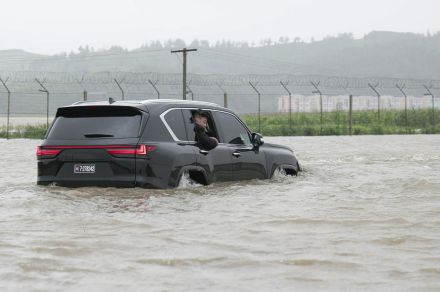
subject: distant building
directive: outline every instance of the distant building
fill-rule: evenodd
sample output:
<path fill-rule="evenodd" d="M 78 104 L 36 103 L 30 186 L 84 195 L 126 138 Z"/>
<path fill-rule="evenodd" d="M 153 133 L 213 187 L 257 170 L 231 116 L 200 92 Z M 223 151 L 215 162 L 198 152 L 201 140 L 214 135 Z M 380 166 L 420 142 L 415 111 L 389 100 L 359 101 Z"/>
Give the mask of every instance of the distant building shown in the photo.
<path fill-rule="evenodd" d="M 320 107 L 319 96 L 313 95 L 309 96 L 299 95 L 292 95 L 291 106 L 292 112 L 320 112 Z M 323 96 L 322 101 L 323 111 L 327 112 L 340 110 L 345 111 L 349 111 L 349 97 L 346 95 L 340 95 L 336 96 Z M 377 97 L 373 96 L 353 96 L 353 110 L 375 110 L 378 108 L 377 103 Z M 381 96 L 380 101 L 380 107 L 383 109 L 405 109 L 405 100 L 403 97 L 387 96 Z M 408 109 L 432 108 L 432 98 L 429 96 L 416 97 L 412 96 L 407 96 L 407 105 Z M 278 111 L 286 113 L 289 112 L 289 96 L 282 96 L 278 98 Z M 436 108 L 440 108 L 440 104 L 438 101 L 435 105 Z"/>

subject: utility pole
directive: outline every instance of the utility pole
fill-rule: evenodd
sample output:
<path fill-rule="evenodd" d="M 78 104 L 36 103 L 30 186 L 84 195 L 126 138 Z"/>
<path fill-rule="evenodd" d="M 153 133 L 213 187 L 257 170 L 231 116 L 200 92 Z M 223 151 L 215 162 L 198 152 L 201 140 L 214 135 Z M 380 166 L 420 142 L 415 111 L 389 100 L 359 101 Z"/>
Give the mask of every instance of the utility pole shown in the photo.
<path fill-rule="evenodd" d="M 426 96 L 429 96 L 429 94 L 432 98 L 432 125 L 434 128 L 435 124 L 435 108 L 434 99 L 434 95 L 431 91 L 430 89 L 432 86 L 429 87 L 425 85 L 423 85 L 427 92 L 427 93 L 423 94 Z"/>
<path fill-rule="evenodd" d="M 186 82 L 187 66 L 187 53 L 190 52 L 197 51 L 197 49 L 190 49 L 184 48 L 180 50 L 172 50 L 171 53 L 182 53 L 183 55 L 183 83 L 182 81 L 183 87 L 183 91 L 182 96 L 183 94 L 183 100 L 186 100 L 186 94 L 187 86 Z"/>
<path fill-rule="evenodd" d="M 315 88 L 315 91 L 312 91 L 313 94 L 319 94 L 320 98 L 320 134 L 322 134 L 323 120 L 323 112 L 322 93 L 318 87 L 320 83 L 320 81 L 319 81 L 316 83 L 315 83 L 311 81 L 312 86 Z"/>
<path fill-rule="evenodd" d="M 403 89 L 405 88 L 405 84 L 404 84 L 401 86 L 400 87 L 397 83 L 396 86 L 398 89 L 403 95 L 405 99 L 404 107 L 405 111 L 405 124 L 407 134 L 408 132 L 408 123 L 407 106 L 407 96 Z"/>
<path fill-rule="evenodd" d="M 48 130 L 49 118 L 49 93 L 48 89 L 42 84 L 46 81 L 45 80 L 41 81 L 36 78 L 35 77 L 35 81 L 40 85 L 42 89 L 39 89 L 40 92 L 45 92 L 46 94 L 47 99 L 46 100 L 47 110 L 46 108 L 47 114 L 47 118 L 46 125 Z"/>
<path fill-rule="evenodd" d="M 8 95 L 7 104 L 7 125 L 6 134 L 6 138 L 9 139 L 9 135 L 10 117 L 10 97 L 11 93 L 7 85 L 6 86 L 7 81 L 8 83 L 9 77 L 5 80 L 4 80 L 0 78 L 0 82 L 2 83 L 6 90 Z"/>
<path fill-rule="evenodd" d="M 373 86 L 372 84 L 368 83 L 368 86 L 376 93 L 378 100 L 378 119 L 380 122 L 380 94 L 377 90 L 378 84 L 377 84 Z"/>
<path fill-rule="evenodd" d="M 114 79 L 114 80 L 117 85 L 121 91 L 122 96 L 122 100 L 125 100 L 125 93 L 121 85 L 125 79 L 126 78 L 124 78 L 119 81 L 115 78 Z"/>
<path fill-rule="evenodd" d="M 257 82 L 254 84 L 249 81 L 250 86 L 251 86 L 258 95 L 258 132 L 262 133 L 261 132 L 261 95 L 257 88 L 256 87 L 258 84 L 258 82 Z"/>
<path fill-rule="evenodd" d="M 284 83 L 281 80 L 280 83 L 282 86 L 287 92 L 289 96 L 289 127 L 291 130 L 292 126 L 292 96 L 290 91 L 287 87 L 288 82 Z"/>
<path fill-rule="evenodd" d="M 157 84 L 159 80 L 157 80 L 154 82 L 149 79 L 148 81 L 152 86 L 156 92 L 157 94 L 157 99 L 160 99 L 160 93 L 156 85 L 157 85 Z"/>

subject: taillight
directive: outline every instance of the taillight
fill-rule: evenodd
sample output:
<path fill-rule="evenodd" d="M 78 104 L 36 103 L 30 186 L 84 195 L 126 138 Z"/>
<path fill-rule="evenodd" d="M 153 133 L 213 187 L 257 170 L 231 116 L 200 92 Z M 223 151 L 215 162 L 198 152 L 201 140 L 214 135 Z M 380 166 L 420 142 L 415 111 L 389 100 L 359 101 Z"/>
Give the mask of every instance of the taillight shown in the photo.
<path fill-rule="evenodd" d="M 37 146 L 37 159 L 46 158 L 52 158 L 56 156 L 64 150 L 77 149 L 102 149 L 106 151 L 110 154 L 116 156 L 126 157 L 139 156 L 145 156 L 156 148 L 155 146 L 142 144 L 137 146 L 125 145 L 100 145 L 68 146 Z"/>
<path fill-rule="evenodd" d="M 107 148 L 106 150 L 109 154 L 114 155 L 133 155 L 146 156 L 149 152 L 154 150 L 156 146 L 146 145 L 142 144 L 137 146 L 139 147 L 133 148 L 122 147 L 118 148 Z"/>
<path fill-rule="evenodd" d="M 62 150 L 58 149 L 49 149 L 51 148 L 46 149 L 41 146 L 38 146 L 37 149 L 37 159 L 44 158 L 49 158 L 57 156 Z"/>

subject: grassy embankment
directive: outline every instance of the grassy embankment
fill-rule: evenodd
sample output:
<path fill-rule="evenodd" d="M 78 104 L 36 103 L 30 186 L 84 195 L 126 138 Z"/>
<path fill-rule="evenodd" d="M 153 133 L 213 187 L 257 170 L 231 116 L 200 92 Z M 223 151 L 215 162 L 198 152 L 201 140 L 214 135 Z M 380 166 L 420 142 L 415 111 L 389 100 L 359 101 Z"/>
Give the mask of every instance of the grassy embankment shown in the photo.
<path fill-rule="evenodd" d="M 377 111 L 359 111 L 353 112 L 353 116 L 352 135 L 358 135 L 405 134 L 409 134 L 422 133 L 427 134 L 440 133 L 440 111 L 436 109 L 434 117 L 435 126 L 433 126 L 432 117 L 433 119 L 432 110 L 428 109 L 422 109 L 418 110 L 408 110 L 408 127 L 405 126 L 405 112 L 402 110 L 389 110 L 381 112 L 381 119 L 378 120 Z M 304 136 L 327 135 L 346 135 L 349 133 L 348 118 L 348 113 L 340 111 L 323 113 L 323 122 L 322 133 L 320 130 L 320 113 L 292 113 L 292 128 L 289 127 L 289 114 L 263 114 L 261 117 L 261 134 L 269 136 Z M 26 125 L 11 127 L 9 137 L 12 138 L 21 138 L 42 139 L 46 132 L 46 124 L 40 124 L 38 125 Z M 252 130 L 258 131 L 258 114 L 241 116 Z M 0 126 L 0 138 L 6 138 L 6 126 Z"/>
<path fill-rule="evenodd" d="M 408 110 L 408 127 L 406 127 L 405 116 L 405 110 L 387 110 L 382 112 L 379 121 L 377 111 L 359 111 L 353 112 L 352 123 L 352 135 L 358 135 L 404 134 L 411 134 L 420 133 L 427 134 L 440 133 L 440 110 L 435 110 L 433 127 L 433 113 L 431 109 L 420 109 L 414 110 Z M 327 135 L 349 135 L 348 112 L 336 111 L 335 112 L 323 112 L 323 124 L 321 133 L 320 118 L 320 113 L 292 113 L 292 127 L 289 127 L 289 114 L 265 114 L 261 115 L 261 134 L 269 136 L 304 136 Z M 258 115 L 254 114 L 242 116 L 242 117 L 249 127 L 254 131 L 258 131 Z"/>
<path fill-rule="evenodd" d="M 44 136 L 46 132 L 46 124 L 39 124 L 35 125 L 24 125 L 14 126 L 10 128 L 9 134 L 9 138 L 23 138 L 38 139 L 42 139 Z M 6 126 L 0 126 L 0 138 L 6 138 Z"/>

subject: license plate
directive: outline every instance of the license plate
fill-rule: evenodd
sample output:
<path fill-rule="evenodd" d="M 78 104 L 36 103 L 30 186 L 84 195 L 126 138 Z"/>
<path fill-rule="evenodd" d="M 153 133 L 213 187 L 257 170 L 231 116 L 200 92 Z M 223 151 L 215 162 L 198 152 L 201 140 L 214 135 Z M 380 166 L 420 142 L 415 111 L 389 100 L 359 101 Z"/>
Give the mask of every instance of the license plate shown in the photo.
<path fill-rule="evenodd" d="M 86 173 L 95 173 L 95 168 L 96 170 L 95 164 L 75 164 L 74 167 L 74 173 L 82 174 Z"/>

